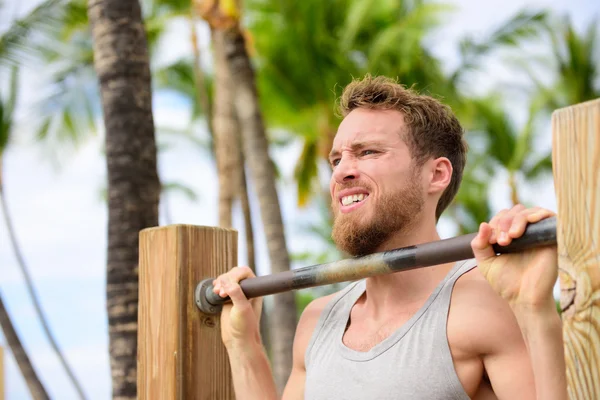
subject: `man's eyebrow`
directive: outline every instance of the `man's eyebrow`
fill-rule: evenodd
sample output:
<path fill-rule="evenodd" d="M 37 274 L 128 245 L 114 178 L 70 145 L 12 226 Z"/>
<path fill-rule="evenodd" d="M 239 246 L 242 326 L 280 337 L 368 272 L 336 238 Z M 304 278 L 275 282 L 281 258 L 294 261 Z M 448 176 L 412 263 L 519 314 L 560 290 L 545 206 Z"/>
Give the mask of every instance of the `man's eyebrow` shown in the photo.
<path fill-rule="evenodd" d="M 373 146 L 378 147 L 382 146 L 382 143 L 379 141 L 372 140 L 370 141 L 365 141 L 353 143 L 350 147 L 351 147 L 352 151 L 355 151 L 364 148 Z M 329 153 L 329 158 L 339 155 L 339 150 L 335 149 L 334 149 Z"/>

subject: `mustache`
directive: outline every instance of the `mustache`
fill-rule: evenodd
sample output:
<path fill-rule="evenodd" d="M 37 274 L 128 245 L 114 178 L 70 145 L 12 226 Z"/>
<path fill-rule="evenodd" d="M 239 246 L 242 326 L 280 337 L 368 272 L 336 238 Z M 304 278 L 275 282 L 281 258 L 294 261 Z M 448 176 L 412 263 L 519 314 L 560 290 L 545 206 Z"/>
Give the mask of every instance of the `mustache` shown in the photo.
<path fill-rule="evenodd" d="M 345 184 L 336 184 L 335 188 L 334 193 L 336 193 L 340 191 L 355 188 L 363 188 L 369 191 L 370 193 L 371 189 L 370 185 L 361 183 L 351 182 L 353 183 Z"/>

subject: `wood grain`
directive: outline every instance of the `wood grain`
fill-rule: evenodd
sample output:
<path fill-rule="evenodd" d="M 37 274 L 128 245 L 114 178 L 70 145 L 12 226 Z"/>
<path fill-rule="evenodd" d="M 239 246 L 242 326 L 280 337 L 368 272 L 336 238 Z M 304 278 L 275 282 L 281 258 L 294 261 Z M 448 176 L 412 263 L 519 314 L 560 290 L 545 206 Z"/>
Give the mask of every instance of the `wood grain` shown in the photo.
<path fill-rule="evenodd" d="M 203 278 L 216 277 L 237 264 L 237 231 L 227 229 L 186 225 L 172 225 L 164 227 L 146 229 L 140 232 L 140 280 L 138 344 L 138 399 L 183 400 L 234 399 L 230 368 L 226 351 L 221 341 L 219 317 L 203 314 L 194 304 L 194 289 Z"/>
<path fill-rule="evenodd" d="M 569 398 L 583 400 L 600 399 L 600 99 L 554 111 L 552 118 L 553 144 L 553 165 L 558 217 L 557 231 L 563 327 Z"/>

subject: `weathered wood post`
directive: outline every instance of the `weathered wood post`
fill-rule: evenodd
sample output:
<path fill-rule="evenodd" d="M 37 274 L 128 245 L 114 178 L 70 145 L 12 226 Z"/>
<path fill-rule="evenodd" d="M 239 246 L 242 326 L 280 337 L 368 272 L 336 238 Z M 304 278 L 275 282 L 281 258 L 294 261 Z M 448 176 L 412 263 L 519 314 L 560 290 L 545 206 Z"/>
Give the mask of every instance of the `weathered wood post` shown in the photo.
<path fill-rule="evenodd" d="M 226 351 L 221 341 L 219 315 L 205 315 L 197 307 L 193 298 L 196 286 L 202 279 L 218 276 L 237 264 L 237 231 L 227 229 L 186 225 L 171 225 L 164 227 L 148 228 L 140 232 L 138 359 L 138 399 L 177 400 L 225 400 L 234 399 L 230 368 Z"/>
<path fill-rule="evenodd" d="M 570 398 L 583 400 L 600 399 L 600 99 L 598 99 L 554 111 L 552 118 L 553 144 L 553 166 L 558 215 L 557 234 L 559 261 L 559 275 L 561 290 L 561 302 L 567 378 Z"/>

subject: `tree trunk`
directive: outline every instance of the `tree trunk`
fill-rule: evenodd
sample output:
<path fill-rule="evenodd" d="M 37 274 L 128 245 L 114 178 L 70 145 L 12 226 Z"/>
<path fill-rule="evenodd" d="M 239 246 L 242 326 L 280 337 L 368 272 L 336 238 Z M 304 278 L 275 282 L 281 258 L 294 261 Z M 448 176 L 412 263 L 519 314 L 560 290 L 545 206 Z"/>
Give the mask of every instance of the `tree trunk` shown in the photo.
<path fill-rule="evenodd" d="M 138 296 L 138 235 L 141 229 L 158 225 L 158 210 L 160 187 L 157 169 L 149 60 L 146 37 L 138 0 L 89 0 L 88 13 L 94 46 L 94 63 L 100 85 L 106 136 L 105 140 L 108 181 L 108 244 L 106 289 L 109 332 L 109 345 L 113 399 L 136 399 Z"/>
<path fill-rule="evenodd" d="M 510 189 L 511 201 L 513 206 L 519 204 L 520 202 L 517 185 L 515 171 L 509 171 L 509 177 L 508 181 Z"/>
<path fill-rule="evenodd" d="M 5 307 L 1 295 L 0 298 L 0 324 L 6 340 L 15 359 L 33 399 L 36 400 L 47 400 L 49 397 L 30 361 L 15 330 L 9 315 Z"/>
<path fill-rule="evenodd" d="M 240 191 L 239 196 L 244 219 L 247 254 L 248 266 L 256 273 L 255 247 L 254 242 L 254 232 L 252 222 L 252 217 L 249 199 L 247 183 L 247 176 L 245 170 L 245 158 L 243 153 L 241 136 L 238 130 L 238 135 L 237 139 L 239 144 L 239 163 L 238 169 L 240 176 Z M 272 354 L 269 330 L 269 314 L 263 304 L 263 309 L 260 322 L 260 332 L 263 344 L 268 354 Z"/>
<path fill-rule="evenodd" d="M 193 65 L 196 99 L 201 108 L 201 112 L 204 113 L 208 130 L 211 140 L 211 150 L 214 154 L 214 133 L 212 117 L 212 112 L 213 112 L 210 98 L 208 94 L 208 90 L 206 85 L 204 73 L 202 69 L 199 45 L 199 40 L 196 27 L 196 17 L 195 8 L 193 5 L 190 10 L 190 22 L 191 36 L 193 55 Z"/>
<path fill-rule="evenodd" d="M 263 222 L 271 265 L 271 269 L 273 273 L 289 270 L 290 264 L 280 206 L 276 188 L 276 182 L 273 164 L 268 151 L 268 143 L 259 104 L 254 74 L 245 46 L 244 39 L 238 28 L 223 30 L 226 54 L 235 90 L 235 104 L 239 122 L 241 127 L 245 154 L 257 193 Z M 277 386 L 281 392 L 290 374 L 292 363 L 292 348 L 296 324 L 296 310 L 295 297 L 293 291 L 275 295 L 273 312 L 269 317 L 272 349 L 273 369 Z"/>
<path fill-rule="evenodd" d="M 231 76 L 225 59 L 223 33 L 218 30 L 213 30 L 212 35 L 214 54 L 215 80 L 215 97 L 213 115 L 214 140 L 215 144 L 215 153 L 219 183 L 219 227 L 232 228 L 233 203 L 236 194 L 239 190 L 239 174 L 237 170 L 239 166 L 239 144 L 237 139 L 239 127 L 234 106 L 234 89 L 231 83 Z"/>
<path fill-rule="evenodd" d="M 239 195 L 244 221 L 246 241 L 248 266 L 256 273 L 255 249 L 254 242 L 254 235 L 252 223 L 252 218 L 247 185 L 247 177 L 245 171 L 245 160 L 241 146 L 242 144 L 240 135 L 239 134 L 237 140 L 239 144 L 238 154 L 239 152 L 239 162 L 238 169 L 240 176 Z"/>

